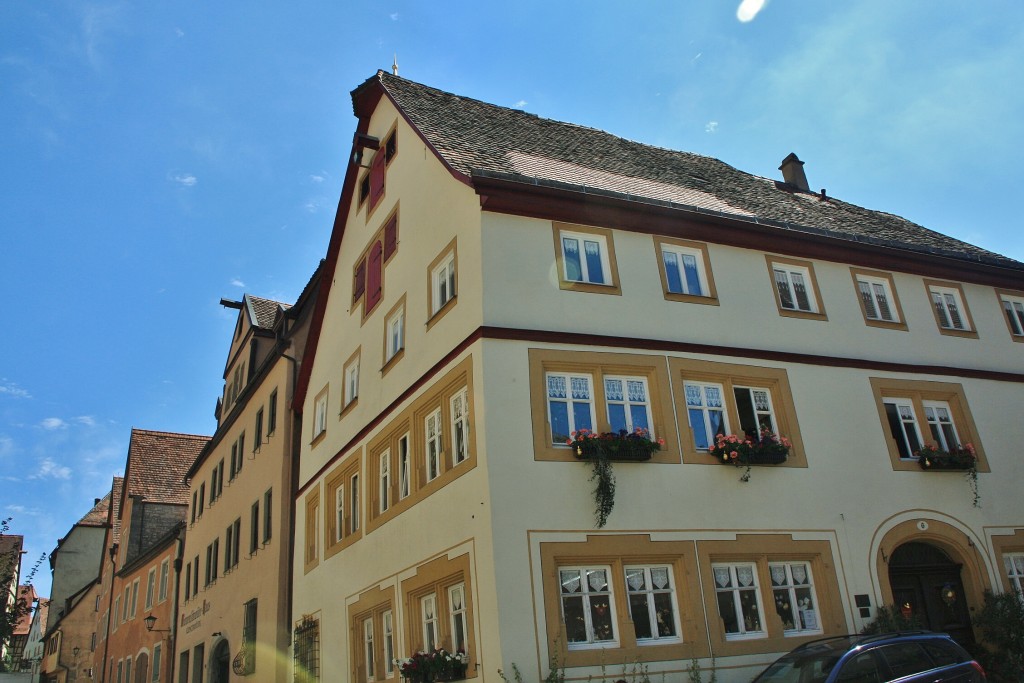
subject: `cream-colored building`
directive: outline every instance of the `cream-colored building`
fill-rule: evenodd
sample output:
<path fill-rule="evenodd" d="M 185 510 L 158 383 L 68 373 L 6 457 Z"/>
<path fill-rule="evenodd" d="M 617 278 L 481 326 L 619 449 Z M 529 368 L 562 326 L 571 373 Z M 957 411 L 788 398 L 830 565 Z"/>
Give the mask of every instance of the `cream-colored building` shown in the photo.
<path fill-rule="evenodd" d="M 187 472 L 191 496 L 176 626 L 176 680 L 180 683 L 220 683 L 246 676 L 259 681 L 286 681 L 290 673 L 289 628 L 291 509 L 289 502 L 292 478 L 294 441 L 291 404 L 296 371 L 305 343 L 308 317 L 315 299 L 316 274 L 294 307 L 247 294 L 241 301 L 222 300 L 221 304 L 239 311 L 225 369 L 225 393 L 218 403 L 218 430 Z"/>
<path fill-rule="evenodd" d="M 295 526 L 293 652 L 296 680 L 384 681 L 398 676 L 393 660 L 435 647 L 466 650 L 469 677 L 494 680 L 514 663 L 527 681 L 542 679 L 555 658 L 570 678 L 627 678 L 641 669 L 654 680 L 683 680 L 694 658 L 723 682 L 747 680 L 774 657 L 810 639 L 862 629 L 881 605 L 895 604 L 927 626 L 973 643 L 969 617 L 986 589 L 1007 590 L 1024 580 L 1024 514 L 1019 503 L 1021 421 L 1016 417 L 1024 392 L 1024 264 L 933 232 L 893 215 L 863 209 L 809 189 L 799 158 L 786 157 L 779 180 L 751 176 L 714 159 L 634 143 L 597 131 L 463 98 L 380 72 L 352 93 L 358 125 L 296 395 L 302 414 Z M 614 463 L 614 506 L 604 521 L 597 516 L 592 464 L 565 443 L 576 430 L 639 430 L 664 443 L 647 461 Z M 792 443 L 781 464 L 737 468 L 713 455 L 718 434 L 755 435 L 763 428 Z M 948 453 L 975 449 L 977 496 L 969 472 L 923 469 L 915 454 L 929 441 Z"/>

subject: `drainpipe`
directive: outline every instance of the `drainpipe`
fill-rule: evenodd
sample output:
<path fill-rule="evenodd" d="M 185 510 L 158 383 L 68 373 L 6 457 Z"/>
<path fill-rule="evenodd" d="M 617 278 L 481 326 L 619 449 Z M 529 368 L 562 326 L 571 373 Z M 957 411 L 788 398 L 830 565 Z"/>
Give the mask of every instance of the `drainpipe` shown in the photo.
<path fill-rule="evenodd" d="M 185 526 L 184 522 L 178 535 L 176 556 L 174 560 L 174 598 L 172 606 L 172 616 L 168 638 L 169 644 L 167 660 L 169 664 L 167 681 L 174 681 L 174 673 L 177 656 L 176 647 L 176 636 L 178 616 L 178 605 L 180 585 L 180 574 L 183 562 Z"/>
<path fill-rule="evenodd" d="M 108 594 L 108 608 L 107 612 L 108 616 L 106 631 L 104 641 L 104 653 L 100 668 L 101 672 L 100 683 L 106 683 L 107 662 L 110 634 L 110 625 L 113 617 L 112 612 L 112 604 L 114 592 L 114 577 L 116 566 L 116 558 L 118 547 L 118 543 L 114 543 L 109 549 L 109 553 L 111 562 L 111 571 L 110 584 Z"/>

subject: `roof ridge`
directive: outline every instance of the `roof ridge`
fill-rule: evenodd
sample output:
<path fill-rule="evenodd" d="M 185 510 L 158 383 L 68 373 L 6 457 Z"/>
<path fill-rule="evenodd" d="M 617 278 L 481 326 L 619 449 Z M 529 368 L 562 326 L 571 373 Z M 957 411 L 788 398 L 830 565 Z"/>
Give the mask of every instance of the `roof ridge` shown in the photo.
<path fill-rule="evenodd" d="M 201 439 L 210 439 L 212 436 L 189 433 L 164 431 L 165 430 L 154 430 L 132 427 L 132 434 L 150 434 Z"/>

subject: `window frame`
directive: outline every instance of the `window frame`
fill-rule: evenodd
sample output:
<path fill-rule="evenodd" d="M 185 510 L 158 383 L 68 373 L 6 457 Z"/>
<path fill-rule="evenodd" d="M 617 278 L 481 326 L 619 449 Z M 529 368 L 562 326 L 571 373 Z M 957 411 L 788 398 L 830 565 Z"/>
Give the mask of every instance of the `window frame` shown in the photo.
<path fill-rule="evenodd" d="M 162 603 L 167 600 L 168 594 L 170 562 L 170 558 L 166 558 L 161 562 L 158 583 L 158 596 L 157 603 Z"/>
<path fill-rule="evenodd" d="M 409 608 L 403 612 L 408 616 L 403 625 L 406 650 L 412 652 L 425 650 L 424 629 L 421 608 L 423 597 L 434 596 L 436 608 L 435 615 L 437 646 L 444 648 L 450 652 L 454 651 L 448 600 L 448 588 L 462 584 L 464 588 L 466 636 L 467 642 L 465 650 L 470 663 L 466 673 L 466 679 L 476 678 L 481 674 L 472 663 L 480 661 L 476 655 L 475 606 L 469 553 L 464 553 L 451 558 L 444 554 L 415 568 L 414 573 L 400 581 L 401 600 Z"/>
<path fill-rule="evenodd" d="M 815 271 L 813 262 L 767 254 L 765 257 L 774 299 L 780 316 L 824 321 L 828 319 Z M 783 270 L 790 276 L 797 271 L 807 279 L 806 291 L 811 309 L 805 310 L 798 308 L 788 308 L 784 306 L 776 277 L 776 269 Z"/>
<path fill-rule="evenodd" d="M 324 526 L 324 558 L 328 559 L 359 540 L 363 534 L 363 526 L 362 521 L 364 506 L 362 490 L 354 501 L 352 495 L 352 486 L 354 477 L 357 486 L 361 486 L 362 451 L 360 450 L 348 457 L 326 477 L 324 484 L 326 499 L 332 502 L 329 515 L 325 512 L 326 520 Z"/>
<path fill-rule="evenodd" d="M 371 681 L 395 678 L 396 671 L 395 662 L 395 589 L 393 585 L 385 587 L 378 586 L 365 591 L 347 606 L 348 619 L 354 656 L 350 658 L 352 681 Z M 371 657 L 374 664 L 372 678 L 367 670 L 367 664 Z M 372 643 L 367 642 L 368 631 L 372 638 Z M 391 631 L 387 630 L 390 621 Z"/>
<path fill-rule="evenodd" d="M 1024 292 L 998 288 L 994 290 L 999 302 L 1000 309 L 1003 313 L 1003 319 L 1012 340 L 1018 343 L 1024 343 Z M 1017 317 L 1011 318 L 1010 312 L 1006 310 L 1008 306 L 1011 308 L 1021 308 L 1015 312 Z"/>
<path fill-rule="evenodd" d="M 470 411 L 468 387 L 464 387 L 449 398 L 449 438 L 451 442 L 451 459 L 453 468 L 468 460 L 470 435 L 469 428 L 469 415 Z M 461 413 L 456 413 L 458 404 L 461 404 Z"/>
<path fill-rule="evenodd" d="M 851 267 L 850 271 L 854 286 L 854 292 L 866 325 L 883 329 L 890 329 L 907 331 L 908 327 L 892 274 L 888 272 Z M 871 317 L 864 299 L 864 295 L 860 289 L 862 283 L 873 286 L 881 286 L 888 299 L 887 303 L 891 313 L 895 316 L 893 320 L 886 320 L 881 317 Z M 877 298 L 873 291 L 872 296 L 873 305 L 878 309 Z"/>
<path fill-rule="evenodd" d="M 305 533 L 303 554 L 304 562 L 303 568 L 306 575 L 319 565 L 319 532 L 320 502 L 320 490 L 317 486 L 306 496 L 304 505 L 305 513 L 304 525 Z"/>
<path fill-rule="evenodd" d="M 554 246 L 555 264 L 560 289 L 570 291 L 618 295 L 622 294 L 618 272 L 613 233 L 612 229 L 584 225 L 552 222 Z M 581 241 L 588 239 L 601 245 L 600 257 L 603 269 L 607 269 L 607 281 L 602 283 L 594 282 L 588 279 L 571 280 L 567 277 L 565 252 L 563 239 L 564 235 Z"/>
<path fill-rule="evenodd" d="M 406 295 L 403 294 L 384 318 L 383 363 L 381 371 L 383 377 L 397 363 L 404 357 L 406 345 Z M 395 325 L 399 328 L 397 346 L 395 340 L 394 329 Z"/>
<path fill-rule="evenodd" d="M 921 471 L 916 458 L 901 458 L 897 444 L 891 434 L 885 404 L 886 400 L 903 399 L 913 407 L 917 429 L 923 445 L 931 440 L 925 430 L 927 423 L 925 407 L 929 405 L 942 404 L 948 405 L 955 430 L 962 444 L 971 443 L 976 451 L 978 472 L 990 472 L 989 464 L 961 384 L 920 380 L 905 380 L 892 378 L 870 377 L 869 381 L 876 404 L 880 422 L 879 427 L 894 471 Z"/>
<path fill-rule="evenodd" d="M 776 433 L 788 438 L 792 445 L 786 462 L 773 466 L 777 468 L 793 467 L 806 468 L 807 462 L 787 371 L 783 368 L 725 363 L 701 360 L 669 357 L 669 365 L 675 390 L 676 414 L 680 416 L 679 427 L 683 453 L 682 462 L 692 464 L 722 464 L 705 449 L 698 448 L 689 420 L 688 406 L 685 392 L 686 384 L 716 384 L 722 386 L 726 428 L 736 434 L 742 423 L 735 396 L 735 389 L 764 389 L 768 391 Z"/>
<path fill-rule="evenodd" d="M 548 375 L 571 375 L 590 378 L 593 430 L 606 433 L 611 430 L 605 396 L 604 377 L 619 377 L 640 378 L 646 381 L 650 405 L 651 431 L 655 438 L 665 439 L 661 449 L 652 455 L 651 462 L 662 463 L 677 463 L 681 461 L 676 421 L 673 412 L 675 407 L 664 356 L 530 348 L 528 352 L 534 459 L 538 461 L 578 462 L 570 448 L 553 440 L 548 397 Z"/>
<path fill-rule="evenodd" d="M 584 621 L 583 630 L 586 635 L 586 641 L 570 641 L 567 633 L 566 645 L 569 651 L 597 649 L 619 648 L 622 628 L 619 624 L 616 605 L 616 585 L 611 564 L 567 565 L 560 564 L 557 568 L 559 587 L 565 586 L 564 574 L 569 573 L 578 573 L 581 592 L 570 597 L 580 597 Z M 595 602 L 599 608 L 601 598 L 606 598 L 609 621 L 609 632 L 607 638 L 599 638 L 592 622 L 592 614 L 595 609 Z M 589 579 L 591 573 L 605 572 L 605 591 L 594 588 Z M 560 614 L 563 626 L 567 618 L 565 605 L 567 593 L 559 592 Z"/>
<path fill-rule="evenodd" d="M 426 325 L 427 331 L 449 312 L 457 304 L 460 285 L 459 278 L 457 239 L 453 238 L 430 264 L 427 269 L 427 321 Z M 450 276 L 446 278 L 447 296 L 442 302 L 436 280 L 442 269 L 450 268 Z"/>
<path fill-rule="evenodd" d="M 930 279 L 924 279 L 923 283 L 927 293 L 929 306 L 939 332 L 944 335 L 965 338 L 978 338 L 978 332 L 972 317 L 962 284 L 955 282 Z M 934 300 L 935 295 L 952 296 L 959 307 L 959 316 L 965 328 L 944 327 Z M 948 317 L 948 307 L 944 304 L 947 311 Z"/>
<path fill-rule="evenodd" d="M 313 412 L 314 418 L 312 427 L 311 444 L 315 444 L 322 440 L 327 431 L 328 398 L 329 396 L 329 383 L 317 394 L 314 400 L 314 408 Z"/>
<path fill-rule="evenodd" d="M 814 628 L 796 627 L 787 630 L 783 622 L 783 637 L 792 637 L 808 635 L 822 635 L 824 631 L 821 624 L 820 611 L 814 579 L 814 573 L 810 563 L 803 560 L 774 560 L 768 559 L 768 566 L 769 574 L 768 578 L 772 593 L 772 598 L 776 603 L 776 614 L 778 614 L 777 600 L 775 593 L 785 591 L 789 600 L 790 608 L 796 623 L 802 623 L 803 615 L 800 610 L 793 608 L 798 604 L 797 591 L 804 590 L 809 590 L 813 600 L 813 610 L 817 624 Z M 807 583 L 803 585 L 798 584 L 792 568 L 798 565 L 803 565 L 806 572 Z M 774 568 L 781 567 L 788 583 L 782 584 L 776 584 Z"/>
<path fill-rule="evenodd" d="M 669 301 L 710 305 L 719 305 L 718 295 L 714 280 L 707 243 L 658 236 L 654 236 L 653 241 L 664 298 Z M 678 255 L 689 255 L 695 258 L 697 274 L 701 287 L 707 293 L 697 294 L 671 291 L 668 269 L 665 260 L 665 251 Z M 680 276 L 681 281 L 685 279 L 681 271 Z"/>
<path fill-rule="evenodd" d="M 350 357 L 346 360 L 343 366 L 342 381 L 342 407 L 338 417 L 344 416 L 358 405 L 359 391 L 361 347 L 357 347 Z"/>

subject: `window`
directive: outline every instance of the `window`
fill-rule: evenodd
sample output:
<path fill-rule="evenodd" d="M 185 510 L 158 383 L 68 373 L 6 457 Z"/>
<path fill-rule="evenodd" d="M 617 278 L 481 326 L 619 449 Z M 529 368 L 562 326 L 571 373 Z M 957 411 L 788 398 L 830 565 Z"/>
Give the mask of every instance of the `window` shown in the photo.
<path fill-rule="evenodd" d="M 1004 566 L 1008 580 L 1013 590 L 1024 598 L 1024 553 L 1017 553 L 1007 553 L 1003 555 Z"/>
<path fill-rule="evenodd" d="M 902 310 L 896 292 L 893 276 L 886 272 L 866 270 L 851 268 L 851 272 L 856 289 L 860 306 L 866 322 L 869 326 L 906 330 L 907 326 L 903 320 Z"/>
<path fill-rule="evenodd" d="M 727 639 L 737 639 L 747 637 L 762 637 L 766 635 L 761 616 L 763 612 L 757 578 L 756 568 L 754 564 L 717 564 L 712 566 L 714 578 L 718 612 L 724 626 Z"/>
<path fill-rule="evenodd" d="M 606 644 L 615 645 L 617 640 L 612 589 L 610 583 L 610 568 L 606 566 L 596 567 L 560 567 L 558 571 L 561 594 L 562 617 L 568 643 L 569 649 Z"/>
<path fill-rule="evenodd" d="M 203 683 L 205 667 L 205 644 L 201 643 L 193 649 L 193 666 L 191 683 Z"/>
<path fill-rule="evenodd" d="M 684 462 L 709 462 L 707 454 L 719 434 L 735 434 L 739 436 L 753 436 L 764 430 L 789 438 L 792 446 L 783 466 L 806 467 L 806 462 L 787 374 L 783 369 L 677 358 L 670 358 L 670 367 L 678 383 L 677 412 L 688 416 L 683 425 L 688 433 L 684 438 Z"/>
<path fill-rule="evenodd" d="M 192 563 L 193 579 L 192 583 L 193 587 L 193 596 L 199 592 L 199 555 L 197 554 L 194 558 Z"/>
<path fill-rule="evenodd" d="M 131 599 L 130 604 L 129 619 L 135 619 L 137 612 L 137 606 L 140 584 L 140 579 L 136 579 L 132 582 L 131 591 Z"/>
<path fill-rule="evenodd" d="M 180 653 L 179 657 L 178 676 L 178 683 L 188 683 L 190 651 L 185 651 Z"/>
<path fill-rule="evenodd" d="M 555 222 L 553 227 L 556 267 L 559 278 L 559 287 L 564 290 L 609 294 L 622 294 L 618 278 L 612 231 L 604 228 L 566 224 Z"/>
<path fill-rule="evenodd" d="M 360 473 L 361 465 L 360 458 L 356 455 L 345 460 L 342 465 L 329 474 L 325 481 L 325 490 L 330 507 L 326 516 L 325 543 L 325 557 L 330 557 L 356 541 L 360 536 L 361 513 Z"/>
<path fill-rule="evenodd" d="M 307 615 L 302 618 L 293 631 L 294 642 L 293 651 L 295 673 L 294 677 L 295 683 L 316 683 L 320 681 L 320 657 L 319 620 Z"/>
<path fill-rule="evenodd" d="M 409 496 L 411 491 L 411 457 L 409 447 L 409 435 L 405 434 L 399 438 L 398 444 L 399 482 L 399 498 L 403 499 Z"/>
<path fill-rule="evenodd" d="M 378 498 L 379 510 L 381 513 L 386 512 L 390 505 L 391 485 L 391 471 L 390 467 L 391 457 L 391 450 L 387 450 L 379 456 L 378 463 L 378 487 L 379 485 Z"/>
<path fill-rule="evenodd" d="M 224 572 L 228 572 L 237 566 L 239 560 L 240 538 L 240 517 L 227 527 L 226 531 L 224 559 Z"/>
<path fill-rule="evenodd" d="M 766 256 L 774 285 L 777 304 L 780 314 L 786 316 L 825 320 L 826 318 L 814 272 L 813 264 L 809 262 Z"/>
<path fill-rule="evenodd" d="M 470 559 L 467 553 L 453 558 L 443 556 L 416 568 L 416 573 L 400 582 L 405 601 L 410 605 L 406 627 L 406 645 L 413 651 L 428 651 L 441 647 L 452 653 L 461 647 L 469 656 L 471 662 L 478 660 L 474 655 L 472 588 L 469 580 Z"/>
<path fill-rule="evenodd" d="M 314 408 L 313 440 L 315 440 L 322 436 L 326 431 L 327 427 L 328 387 L 324 387 L 315 399 Z"/>
<path fill-rule="evenodd" d="M 211 472 L 210 487 L 210 501 L 211 505 L 218 499 L 218 468 L 215 464 Z"/>
<path fill-rule="evenodd" d="M 252 674 L 255 670 L 255 650 L 257 630 L 257 599 L 254 598 L 246 602 L 244 606 L 243 618 L 242 641 L 244 655 L 243 658 L 243 667 L 245 674 Z"/>
<path fill-rule="evenodd" d="M 166 558 L 162 562 L 160 566 L 158 601 L 163 602 L 168 598 L 168 587 L 169 575 L 170 559 Z"/>
<path fill-rule="evenodd" d="M 454 251 L 449 251 L 441 256 L 438 262 L 432 265 L 430 273 L 431 297 L 431 316 L 438 314 L 449 302 L 453 301 L 456 295 L 456 259 Z"/>
<path fill-rule="evenodd" d="M 1013 340 L 1019 342 L 1024 342 L 1024 294 L 1002 290 L 995 290 L 1006 317 L 1007 325 Z"/>
<path fill-rule="evenodd" d="M 605 376 L 604 380 L 605 398 L 609 423 L 613 432 L 625 431 L 632 432 L 638 429 L 650 431 L 652 424 L 649 395 L 646 379 L 642 377 Z"/>
<path fill-rule="evenodd" d="M 680 632 L 676 607 L 677 602 L 673 585 L 671 566 L 626 566 L 625 571 L 625 580 L 631 618 L 634 626 L 634 634 L 638 644 L 671 642 L 680 640 Z"/>
<path fill-rule="evenodd" d="M 249 554 L 252 555 L 259 549 L 259 535 L 260 513 L 260 504 L 258 499 L 251 505 L 250 516 L 250 529 Z"/>
<path fill-rule="evenodd" d="M 120 609 L 120 596 L 116 596 L 114 600 L 113 613 L 114 617 L 113 622 L 113 626 L 112 630 L 116 631 L 118 626 L 121 622 L 120 615 L 121 614 Z"/>
<path fill-rule="evenodd" d="M 242 468 L 245 457 L 244 445 L 245 441 L 245 434 L 243 431 L 231 446 L 230 467 L 229 472 L 230 480 L 234 480 Z"/>
<path fill-rule="evenodd" d="M 449 632 L 451 636 L 451 644 L 454 652 L 465 651 L 467 646 L 467 621 L 465 591 L 465 585 L 461 583 L 448 588 L 448 607 L 450 627 Z"/>
<path fill-rule="evenodd" d="M 199 487 L 198 508 L 198 517 L 201 517 L 203 513 L 205 505 L 205 499 L 206 483 L 202 482 Z"/>
<path fill-rule="evenodd" d="M 930 442 L 945 452 L 971 444 L 978 458 L 978 470 L 988 472 L 988 467 L 961 385 L 950 383 L 871 378 L 870 382 L 875 396 L 884 433 L 893 468 L 899 470 L 918 470 L 916 451 Z"/>
<path fill-rule="evenodd" d="M 385 367 L 398 357 L 405 347 L 405 297 L 403 296 L 385 319 L 385 344 L 384 355 Z"/>
<path fill-rule="evenodd" d="M 190 524 L 194 524 L 196 520 L 198 511 L 197 507 L 198 497 L 198 491 L 193 491 L 192 496 L 192 502 L 191 511 Z"/>
<path fill-rule="evenodd" d="M 707 304 L 717 304 L 717 295 L 711 273 L 707 244 L 660 237 L 655 237 L 654 241 L 665 300 Z"/>
<path fill-rule="evenodd" d="M 268 489 L 264 494 L 263 507 L 263 535 L 262 542 L 264 546 L 271 540 L 272 528 L 272 516 L 271 512 L 272 498 L 272 489 Z"/>
<path fill-rule="evenodd" d="M 304 569 L 306 574 L 319 563 L 318 546 L 320 501 L 319 489 L 315 489 L 312 493 L 307 496 L 305 506 L 305 530 Z"/>
<path fill-rule="evenodd" d="M 810 566 L 805 562 L 786 562 L 782 563 L 769 563 L 769 570 L 776 613 L 782 621 L 785 635 L 790 636 L 821 632 Z"/>
<path fill-rule="evenodd" d="M 363 648 L 365 674 L 366 680 L 373 680 L 376 676 L 374 664 L 374 624 L 372 619 L 368 618 L 363 621 Z"/>
<path fill-rule="evenodd" d="M 590 352 L 570 352 L 531 348 L 530 353 L 530 387 L 532 407 L 535 458 L 539 460 L 561 461 L 576 460 L 567 444 L 574 431 L 585 429 L 600 433 L 622 430 L 647 429 L 651 438 L 666 441 L 651 459 L 655 462 L 679 462 L 675 419 L 664 356 Z"/>
<path fill-rule="evenodd" d="M 977 336 L 970 313 L 967 307 L 962 286 L 958 283 L 924 280 L 933 308 L 933 312 L 940 332 L 947 335 L 976 338 Z"/>
<path fill-rule="evenodd" d="M 422 597 L 420 601 L 421 613 L 422 640 L 426 652 L 431 652 L 438 648 L 438 624 L 436 595 L 433 593 Z"/>
<path fill-rule="evenodd" d="M 187 562 L 185 569 L 185 592 L 184 597 L 185 601 L 189 600 L 191 596 L 192 590 L 191 582 L 192 568 L 191 562 Z"/>
<path fill-rule="evenodd" d="M 215 582 L 218 576 L 219 550 L 219 538 L 208 545 L 206 551 L 206 557 L 204 581 L 204 588 Z"/>
<path fill-rule="evenodd" d="M 386 139 L 384 144 L 386 164 L 390 164 L 397 153 L 397 132 L 393 130 Z"/>
<path fill-rule="evenodd" d="M 161 672 L 162 647 L 160 643 L 154 644 L 153 653 L 153 660 L 151 678 L 152 683 L 156 683 L 160 680 Z"/>
<path fill-rule="evenodd" d="M 355 404 L 358 397 L 359 387 L 359 377 L 360 351 L 358 348 L 355 353 L 346 361 L 343 371 L 344 382 L 343 391 L 343 405 L 342 414 Z"/>
<path fill-rule="evenodd" d="M 267 438 L 270 436 L 276 431 L 278 394 L 277 389 L 274 389 L 270 395 L 268 406 L 267 433 L 266 431 Z"/>
<path fill-rule="evenodd" d="M 546 373 L 548 417 L 551 444 L 561 445 L 569 440 L 573 432 L 583 429 L 593 430 L 595 421 L 593 398 L 592 379 L 590 375 L 563 373 Z"/>
<path fill-rule="evenodd" d="M 384 655 L 385 677 L 390 678 L 394 677 L 395 671 L 395 659 L 394 622 L 392 610 L 388 610 L 382 613 L 382 620 L 384 643 Z"/>
<path fill-rule="evenodd" d="M 450 398 L 450 411 L 452 431 L 452 452 L 453 464 L 457 465 L 465 461 L 468 457 L 468 389 L 464 388 Z"/>
<path fill-rule="evenodd" d="M 424 425 L 425 435 L 426 480 L 429 482 L 438 477 L 441 471 L 442 443 L 441 416 L 441 409 L 437 408 L 426 417 Z"/>
<path fill-rule="evenodd" d="M 147 584 L 145 598 L 144 608 L 147 612 L 152 609 L 156 587 L 156 567 L 150 569 L 147 575 Z"/>

